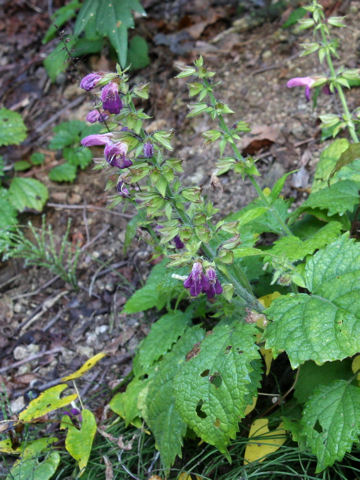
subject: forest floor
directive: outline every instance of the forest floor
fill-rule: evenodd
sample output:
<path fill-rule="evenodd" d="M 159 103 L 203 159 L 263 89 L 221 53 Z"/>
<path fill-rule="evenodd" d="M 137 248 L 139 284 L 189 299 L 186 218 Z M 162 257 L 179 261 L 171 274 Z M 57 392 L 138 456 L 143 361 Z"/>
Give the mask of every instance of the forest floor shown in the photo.
<path fill-rule="evenodd" d="M 64 235 L 69 217 L 72 221 L 70 239 L 74 244 L 80 242 L 82 252 L 77 274 L 80 288 L 78 292 L 43 268 L 25 268 L 22 261 L 0 262 L 0 383 L 13 413 L 19 412 L 28 402 L 30 390 L 38 393 L 55 384 L 64 376 L 78 369 L 88 358 L 101 351 L 110 352 L 78 385 L 84 403 L 90 403 L 99 417 L 111 397 L 111 391 L 131 371 L 131 359 L 140 340 L 147 334 L 157 313 L 126 315 L 121 312 L 126 299 L 144 282 L 151 267 L 151 250 L 144 240 L 134 240 L 127 253 L 123 253 L 125 228 L 133 212 L 120 209 L 108 210 L 109 196 L 104 191 L 106 176 L 89 168 L 81 173 L 73 184 L 50 182 L 48 171 L 60 160 L 48 146 L 55 126 L 63 120 L 84 119 L 90 107 L 90 98 L 79 86 L 80 78 L 90 71 L 114 69 L 114 64 L 105 54 L 77 61 L 52 85 L 41 62 L 59 40 L 44 46 L 41 41 L 49 25 L 49 3 L 44 0 L 32 2 L 17 0 L 4 3 L 5 14 L 0 20 L 0 105 L 21 113 L 28 129 L 28 137 L 21 145 L 1 149 L 8 169 L 18 160 L 26 160 L 35 151 L 46 155 L 46 163 L 28 173 L 49 187 L 49 199 L 44 213 L 58 240 Z M 239 18 L 236 14 L 235 2 L 205 0 L 160 2 L 145 0 L 143 4 L 148 13 L 148 17 L 136 19 L 136 32 L 148 40 L 151 65 L 132 75 L 132 82 L 150 82 L 150 98 L 145 105 L 145 112 L 152 116 L 149 130 L 174 128 L 174 155 L 182 159 L 185 170 L 183 180 L 190 185 L 200 185 L 223 214 L 235 211 L 256 196 L 251 185 L 234 174 L 221 176 L 216 184 L 210 181 L 218 155 L 217 146 L 204 147 L 201 132 L 211 127 L 208 117 L 186 118 L 189 99 L 185 80 L 175 79 L 178 64 L 191 64 L 198 55 L 202 55 L 207 66 L 216 73 L 216 80 L 221 82 L 217 90 L 218 96 L 235 111 L 234 119 L 247 121 L 254 131 L 243 140 L 241 147 L 244 153 L 257 157 L 263 187 L 270 186 L 286 172 L 300 168 L 300 173 L 288 179 L 284 193 L 298 201 L 307 195 L 313 172 L 324 144 L 321 140 L 318 114 L 340 109 L 334 96 L 319 95 L 317 110 L 307 101 L 302 88 L 286 89 L 286 82 L 293 77 L 321 74 L 316 56 L 301 57 L 299 44 L 307 39 L 308 32 L 296 36 L 292 29 L 280 28 L 290 10 L 256 25 L 246 13 Z M 329 14 L 346 14 L 347 29 L 339 29 L 341 64 L 349 68 L 358 68 L 360 59 L 359 23 L 360 19 L 360 3 L 328 1 L 323 2 Z M 30 220 L 38 227 L 41 223 L 41 214 L 25 213 L 20 217 L 23 224 Z M 351 109 L 360 104 L 360 89 L 353 89 L 348 96 Z M 62 2 L 54 1 L 51 9 L 61 6 Z"/>

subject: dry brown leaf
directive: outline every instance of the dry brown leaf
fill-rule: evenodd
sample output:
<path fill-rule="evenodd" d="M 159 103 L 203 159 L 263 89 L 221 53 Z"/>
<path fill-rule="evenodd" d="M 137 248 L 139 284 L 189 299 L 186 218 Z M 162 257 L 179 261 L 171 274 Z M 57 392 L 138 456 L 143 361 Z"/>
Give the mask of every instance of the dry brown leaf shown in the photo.
<path fill-rule="evenodd" d="M 272 143 L 275 143 L 278 139 L 280 135 L 280 130 L 277 126 L 259 125 L 255 125 L 249 134 L 243 137 L 242 142 L 242 150 L 244 155 L 253 155 L 262 149 L 270 147 Z"/>

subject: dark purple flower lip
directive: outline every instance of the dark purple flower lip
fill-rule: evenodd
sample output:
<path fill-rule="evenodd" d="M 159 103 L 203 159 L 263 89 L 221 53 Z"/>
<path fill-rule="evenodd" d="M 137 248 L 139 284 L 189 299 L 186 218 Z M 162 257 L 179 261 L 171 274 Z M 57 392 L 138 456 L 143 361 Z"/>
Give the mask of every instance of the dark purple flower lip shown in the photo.
<path fill-rule="evenodd" d="M 115 82 L 111 82 L 104 86 L 101 92 L 101 98 L 103 109 L 107 111 L 112 114 L 119 114 L 123 106 L 118 90 L 118 86 Z"/>
<path fill-rule="evenodd" d="M 183 284 L 185 288 L 189 289 L 191 296 L 197 296 L 201 293 L 205 293 L 209 299 L 214 297 L 217 294 L 221 294 L 223 290 L 221 284 L 217 278 L 215 270 L 211 267 L 206 270 L 206 273 L 203 272 L 203 265 L 199 262 L 194 262 L 191 272 Z"/>

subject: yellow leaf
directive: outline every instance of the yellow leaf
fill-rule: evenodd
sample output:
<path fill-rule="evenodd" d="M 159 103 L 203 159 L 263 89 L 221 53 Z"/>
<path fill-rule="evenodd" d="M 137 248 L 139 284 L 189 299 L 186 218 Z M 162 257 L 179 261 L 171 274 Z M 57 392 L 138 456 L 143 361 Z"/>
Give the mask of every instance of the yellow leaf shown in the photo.
<path fill-rule="evenodd" d="M 163 480 L 162 478 L 157 475 L 153 475 L 147 480 Z"/>
<path fill-rule="evenodd" d="M 66 449 L 77 462 L 80 470 L 80 477 L 85 469 L 90 455 L 93 441 L 97 427 L 95 417 L 91 411 L 84 408 L 81 412 L 82 420 L 80 429 L 77 429 L 69 418 L 63 418 L 61 425 L 61 429 L 67 428 L 68 430 L 65 442 Z"/>
<path fill-rule="evenodd" d="M 352 361 L 352 370 L 354 374 L 357 373 L 357 378 L 358 383 L 360 383 L 360 359 L 360 355 L 356 355 Z"/>
<path fill-rule="evenodd" d="M 269 455 L 279 449 L 286 441 L 286 431 L 282 427 L 282 422 L 278 428 L 270 432 L 268 428 L 268 419 L 264 418 L 261 418 L 254 421 L 251 426 L 249 434 L 249 440 L 245 450 L 244 459 L 244 463 L 245 465 L 256 461 L 261 462 Z"/>
<path fill-rule="evenodd" d="M 261 297 L 259 298 L 259 302 L 266 308 L 267 308 L 271 305 L 272 301 L 282 295 L 278 292 L 276 291 L 272 293 Z"/>
<path fill-rule="evenodd" d="M 192 479 L 191 475 L 184 472 L 182 473 L 180 473 L 177 480 L 192 480 Z"/>
<path fill-rule="evenodd" d="M 0 453 L 13 454 L 20 454 L 21 452 L 21 448 L 18 448 L 20 447 L 14 449 L 12 446 L 11 441 L 10 439 L 8 439 L 0 441 Z"/>
<path fill-rule="evenodd" d="M 258 397 L 253 397 L 253 399 L 252 404 L 248 405 L 245 410 L 244 414 L 245 416 L 249 414 L 252 410 L 253 411 L 256 405 Z"/>
<path fill-rule="evenodd" d="M 105 355 L 106 357 L 106 353 L 102 352 L 100 352 L 86 361 L 78 370 L 71 374 L 61 379 L 64 383 L 65 382 L 76 379 L 80 377 L 86 372 L 95 366 L 97 362 L 101 360 Z"/>
<path fill-rule="evenodd" d="M 271 349 L 267 349 L 261 346 L 260 351 L 264 359 L 266 367 L 266 375 L 268 375 L 269 374 L 273 358 L 272 350 Z"/>
<path fill-rule="evenodd" d="M 19 414 L 19 420 L 23 422 L 31 422 L 32 420 L 43 416 L 51 411 L 61 408 L 69 404 L 77 398 L 77 394 L 73 394 L 62 398 L 60 398 L 60 394 L 69 386 L 65 384 L 61 384 L 54 387 L 47 389 L 36 398 L 29 403 L 28 407 Z"/>

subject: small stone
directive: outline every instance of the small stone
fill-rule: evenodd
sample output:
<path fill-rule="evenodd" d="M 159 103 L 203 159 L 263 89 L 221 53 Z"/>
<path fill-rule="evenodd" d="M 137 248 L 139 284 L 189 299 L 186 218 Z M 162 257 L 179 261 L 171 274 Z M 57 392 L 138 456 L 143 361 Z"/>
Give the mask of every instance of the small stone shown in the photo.
<path fill-rule="evenodd" d="M 16 303 L 14 306 L 14 312 L 16 313 L 20 313 L 22 311 L 22 307 L 21 303 Z"/>
<path fill-rule="evenodd" d="M 97 335 L 104 334 L 109 328 L 109 326 L 107 325 L 101 325 L 95 328 L 95 334 Z"/>
<path fill-rule="evenodd" d="M 13 352 L 13 355 L 16 360 L 22 360 L 33 355 L 39 352 L 39 346 L 34 344 L 29 344 L 31 345 L 23 346 L 16 346 Z"/>
<path fill-rule="evenodd" d="M 25 406 L 24 397 L 22 396 L 10 402 L 10 408 L 12 413 L 14 414 L 21 411 Z"/>
<path fill-rule="evenodd" d="M 92 347 L 82 345 L 77 347 L 77 351 L 79 355 L 84 356 L 88 358 L 92 357 L 94 355 L 94 351 Z"/>

